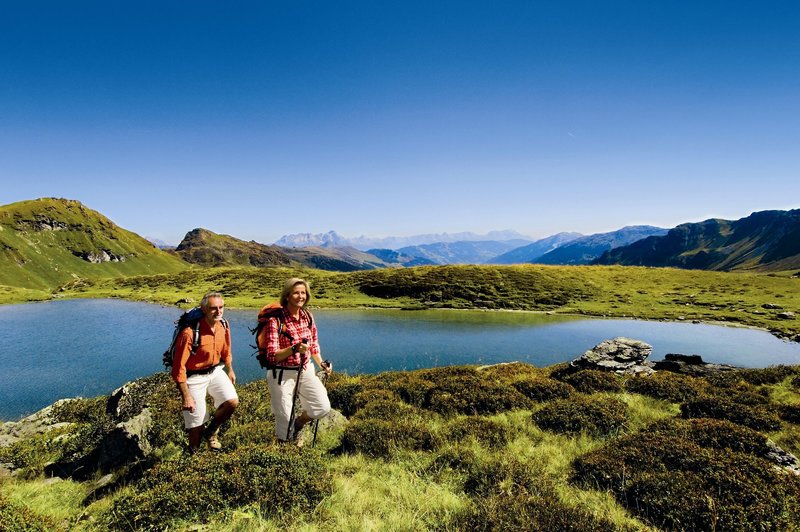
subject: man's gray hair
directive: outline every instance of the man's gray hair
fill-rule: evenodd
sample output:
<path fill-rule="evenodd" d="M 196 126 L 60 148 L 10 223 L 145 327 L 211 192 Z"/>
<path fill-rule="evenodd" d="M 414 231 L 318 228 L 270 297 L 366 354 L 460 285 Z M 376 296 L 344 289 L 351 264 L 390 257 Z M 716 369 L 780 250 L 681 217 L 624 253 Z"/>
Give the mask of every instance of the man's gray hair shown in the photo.
<path fill-rule="evenodd" d="M 209 299 L 212 298 L 219 297 L 217 298 L 223 299 L 223 297 L 221 293 L 217 292 L 210 292 L 206 294 L 205 294 L 202 299 L 200 304 L 201 308 L 205 309 L 207 307 Z"/>

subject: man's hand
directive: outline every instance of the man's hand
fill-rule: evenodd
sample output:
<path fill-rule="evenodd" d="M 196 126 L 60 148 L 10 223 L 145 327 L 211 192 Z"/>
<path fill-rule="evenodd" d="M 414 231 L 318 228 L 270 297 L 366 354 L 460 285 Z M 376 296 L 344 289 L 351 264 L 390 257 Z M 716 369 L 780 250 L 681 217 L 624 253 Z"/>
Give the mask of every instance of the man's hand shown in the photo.
<path fill-rule="evenodd" d="M 195 409 L 195 402 L 192 396 L 188 394 L 188 396 L 183 397 L 183 401 L 182 410 L 188 411 L 191 413 L 193 413 Z"/>
<path fill-rule="evenodd" d="M 232 384 L 235 384 L 236 382 L 236 376 L 232 367 L 229 367 L 227 371 L 228 376 Z"/>

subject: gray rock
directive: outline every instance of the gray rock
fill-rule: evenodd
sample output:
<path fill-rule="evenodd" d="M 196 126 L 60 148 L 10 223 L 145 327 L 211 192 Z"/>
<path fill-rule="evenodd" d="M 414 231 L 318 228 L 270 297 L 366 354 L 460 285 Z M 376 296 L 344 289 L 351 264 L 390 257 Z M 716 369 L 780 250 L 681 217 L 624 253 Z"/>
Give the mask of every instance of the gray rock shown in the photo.
<path fill-rule="evenodd" d="M 137 416 L 125 422 L 117 424 L 103 439 L 97 449 L 96 463 L 98 468 L 103 471 L 109 471 L 121 465 L 137 461 L 151 455 L 152 449 L 147 439 L 147 435 L 152 427 L 152 418 L 150 410 L 146 408 Z"/>
<path fill-rule="evenodd" d="M 657 371 L 667 371 L 694 376 L 704 376 L 712 374 L 737 370 L 737 367 L 728 365 L 707 363 L 703 361 L 701 356 L 697 355 L 687 355 L 670 353 L 665 356 L 665 360 L 653 362 L 653 368 Z"/>
<path fill-rule="evenodd" d="M 800 460 L 792 454 L 779 447 L 772 441 L 768 439 L 767 446 L 771 449 L 767 454 L 767 458 L 776 464 L 776 466 L 793 474 L 800 476 Z"/>
<path fill-rule="evenodd" d="M 795 319 L 795 315 L 792 311 L 788 311 L 786 312 L 782 312 L 777 314 L 776 317 L 780 319 L 790 320 L 794 320 Z"/>
<path fill-rule="evenodd" d="M 651 373 L 652 369 L 645 363 L 646 358 L 652 353 L 652 346 L 642 341 L 621 337 L 604 341 L 571 362 L 571 367 L 578 369 L 594 369 L 624 373 Z"/>

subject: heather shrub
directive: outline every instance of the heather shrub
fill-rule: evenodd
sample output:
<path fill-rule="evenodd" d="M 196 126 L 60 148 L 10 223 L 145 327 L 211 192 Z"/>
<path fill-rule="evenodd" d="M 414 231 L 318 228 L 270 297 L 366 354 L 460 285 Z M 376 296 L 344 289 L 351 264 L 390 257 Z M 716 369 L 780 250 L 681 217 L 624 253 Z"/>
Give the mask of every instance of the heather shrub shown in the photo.
<path fill-rule="evenodd" d="M 572 480 L 585 487 L 611 490 L 619 501 L 631 511 L 659 528 L 691 530 L 724 530 L 785 529 L 800 519 L 800 479 L 776 469 L 772 463 L 763 458 L 767 454 L 766 437 L 752 430 L 719 420 L 686 420 L 672 419 L 658 422 L 637 433 L 609 440 L 603 446 L 576 459 L 573 464 Z"/>
<path fill-rule="evenodd" d="M 500 423 L 484 417 L 478 417 L 471 416 L 454 419 L 446 426 L 446 432 L 448 440 L 458 442 L 472 438 L 490 448 L 503 447 L 509 440 L 508 427 Z"/>
<path fill-rule="evenodd" d="M 686 419 L 707 417 L 717 419 L 723 419 L 760 431 L 772 431 L 780 429 L 780 420 L 776 414 L 763 405 L 750 405 L 737 403 L 724 397 L 708 397 L 690 401 L 681 405 L 681 416 Z"/>
<path fill-rule="evenodd" d="M 352 419 L 358 419 L 362 420 L 373 419 L 378 419 L 388 421 L 399 419 L 409 419 L 413 417 L 421 418 L 425 412 L 415 407 L 404 403 L 398 400 L 377 400 L 367 404 L 356 412 Z M 429 413 L 426 417 L 430 417 Z"/>
<path fill-rule="evenodd" d="M 430 463 L 424 470 L 428 473 L 434 475 L 435 478 L 442 478 L 446 473 L 457 474 L 474 474 L 480 466 L 480 460 L 475 451 L 468 447 L 458 446 L 450 446 L 439 451 Z"/>
<path fill-rule="evenodd" d="M 416 406 L 422 406 L 428 393 L 431 389 L 435 388 L 436 384 L 430 381 L 423 375 L 421 371 L 413 372 L 385 372 L 369 379 L 371 387 L 388 390 L 394 392 L 406 403 Z"/>
<path fill-rule="evenodd" d="M 485 378 L 507 382 L 515 382 L 521 379 L 530 378 L 541 377 L 546 374 L 543 370 L 529 364 L 516 362 L 510 363 L 502 363 L 484 367 L 478 370 L 479 374 Z"/>
<path fill-rule="evenodd" d="M 484 415 L 528 407 L 530 402 L 512 386 L 493 382 L 482 378 L 476 375 L 445 378 L 429 391 L 425 399 L 424 407 L 435 412 L 445 415 Z"/>
<path fill-rule="evenodd" d="M 340 411 L 344 416 L 349 417 L 353 415 L 357 410 L 355 396 L 365 388 L 360 381 L 347 380 L 343 379 L 339 380 L 330 379 L 327 387 L 328 395 L 332 407 Z"/>
<path fill-rule="evenodd" d="M 746 382 L 753 385 L 778 384 L 788 377 L 799 374 L 796 366 L 776 365 L 778 366 L 770 366 L 766 368 L 750 368 L 738 370 L 739 377 Z"/>
<path fill-rule="evenodd" d="M 472 505 L 454 515 L 448 527 L 457 530 L 611 530 L 615 528 L 609 521 L 594 516 L 591 512 L 567 505 L 563 503 L 550 477 L 541 470 L 512 458 L 489 461 L 469 470 L 463 491 L 472 496 Z"/>
<path fill-rule="evenodd" d="M 529 377 L 513 383 L 514 388 L 524 396 L 533 401 L 538 402 L 545 402 L 550 400 L 567 398 L 574 392 L 574 388 L 567 384 L 551 378 L 535 377 Z"/>
<path fill-rule="evenodd" d="M 796 404 L 791 405 L 781 405 L 779 409 L 779 415 L 781 420 L 800 425 L 800 405 Z"/>
<path fill-rule="evenodd" d="M 622 381 L 620 377 L 614 373 L 597 370 L 582 370 L 563 377 L 562 380 L 580 392 L 588 394 L 599 392 L 620 392 L 622 389 Z"/>
<path fill-rule="evenodd" d="M 475 498 L 470 506 L 454 515 L 448 525 L 447 529 L 458 530 L 483 531 L 515 530 L 526 531 L 605 531 L 618 530 L 614 523 L 585 509 L 566 505 L 558 497 L 558 493 L 551 487 L 543 488 L 533 494 L 527 493 L 493 494 L 484 498 Z"/>
<path fill-rule="evenodd" d="M 542 429 L 563 434 L 575 434 L 583 432 L 597 436 L 605 436 L 620 430 L 625 426 L 627 406 L 623 402 L 613 398 L 579 395 L 575 395 L 569 398 L 553 401 L 532 415 L 533 422 Z"/>
<path fill-rule="evenodd" d="M 662 400 L 677 403 L 696 398 L 701 395 L 709 386 L 702 379 L 661 371 L 649 376 L 638 376 L 628 379 L 625 383 L 625 388 L 628 392 L 635 393 Z"/>
<path fill-rule="evenodd" d="M 793 377 L 790 381 L 790 387 L 796 391 L 800 391 L 800 375 Z"/>
<path fill-rule="evenodd" d="M 240 449 L 231 453 L 201 453 L 175 461 L 163 462 L 151 468 L 132 490 L 117 498 L 111 512 L 112 526 L 118 529 L 165 528 L 171 520 L 180 519 L 204 523 L 215 513 L 244 506 L 257 505 L 264 515 L 271 516 L 286 512 L 311 511 L 332 490 L 332 481 L 324 466 L 324 461 L 321 456 L 289 446 L 274 449 L 260 445 Z"/>
<path fill-rule="evenodd" d="M 402 400 L 398 394 L 389 390 L 373 388 L 367 388 L 355 394 L 354 399 L 354 403 L 356 410 L 362 409 L 371 402 L 379 401 L 386 402 L 401 402 Z"/>
<path fill-rule="evenodd" d="M 349 423 L 343 432 L 339 449 L 341 452 L 352 453 L 360 453 L 375 458 L 389 458 L 396 450 L 425 451 L 434 450 L 439 444 L 439 440 L 423 423 L 407 420 L 399 420 L 387 421 L 375 419 L 365 420 L 356 419 Z"/>

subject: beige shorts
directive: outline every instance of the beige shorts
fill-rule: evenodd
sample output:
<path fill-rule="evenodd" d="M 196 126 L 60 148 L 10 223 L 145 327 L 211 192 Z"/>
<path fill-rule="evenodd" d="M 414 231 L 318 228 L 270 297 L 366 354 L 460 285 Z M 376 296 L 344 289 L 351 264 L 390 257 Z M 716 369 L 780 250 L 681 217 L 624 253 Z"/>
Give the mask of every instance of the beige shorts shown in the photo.
<path fill-rule="evenodd" d="M 211 373 L 204 375 L 192 375 L 187 378 L 186 383 L 195 403 L 194 412 L 182 411 L 186 429 L 194 428 L 204 424 L 207 417 L 206 395 L 210 395 L 213 400 L 215 409 L 225 402 L 234 399 L 239 399 L 236 391 L 222 365 L 215 368 Z"/>
<path fill-rule="evenodd" d="M 278 439 L 285 440 L 287 436 L 295 386 L 298 374 L 297 370 L 283 370 L 282 378 L 280 378 L 281 369 L 276 371 L 278 378 L 274 377 L 272 370 L 267 370 L 267 380 L 270 392 L 271 407 L 275 420 L 275 432 Z M 304 411 L 313 419 L 318 419 L 328 414 L 331 408 L 330 402 L 325 387 L 315 373 L 313 364 L 309 364 L 301 373 L 297 401 L 300 406 L 300 411 Z"/>

